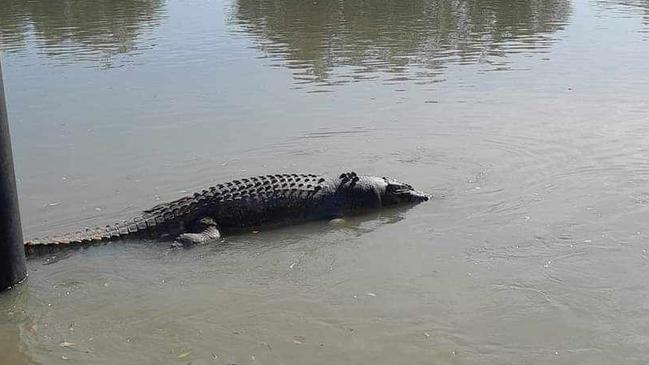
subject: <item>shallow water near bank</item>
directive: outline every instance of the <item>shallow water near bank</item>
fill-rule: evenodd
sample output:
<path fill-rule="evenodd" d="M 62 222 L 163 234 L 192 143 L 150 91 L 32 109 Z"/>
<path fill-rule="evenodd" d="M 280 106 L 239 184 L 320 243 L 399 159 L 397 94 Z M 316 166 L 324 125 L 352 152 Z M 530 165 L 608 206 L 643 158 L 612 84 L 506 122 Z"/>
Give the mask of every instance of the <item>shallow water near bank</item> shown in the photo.
<path fill-rule="evenodd" d="M 0 295 L 0 338 L 8 340 L 12 358 L 46 364 L 279 363 L 594 364 L 645 364 L 649 358 L 648 272 L 649 164 L 649 5 L 643 1 L 377 1 L 209 0 L 86 1 L 0 0 L 0 40 L 25 238 L 119 221 L 154 205 L 219 182 L 257 174 L 300 172 L 335 174 L 352 169 L 363 174 L 395 177 L 433 195 L 433 200 L 408 209 L 389 210 L 352 218 L 337 226 L 321 222 L 228 237 L 221 244 L 174 251 L 165 242 L 126 241 L 30 260 L 28 282 Z"/>

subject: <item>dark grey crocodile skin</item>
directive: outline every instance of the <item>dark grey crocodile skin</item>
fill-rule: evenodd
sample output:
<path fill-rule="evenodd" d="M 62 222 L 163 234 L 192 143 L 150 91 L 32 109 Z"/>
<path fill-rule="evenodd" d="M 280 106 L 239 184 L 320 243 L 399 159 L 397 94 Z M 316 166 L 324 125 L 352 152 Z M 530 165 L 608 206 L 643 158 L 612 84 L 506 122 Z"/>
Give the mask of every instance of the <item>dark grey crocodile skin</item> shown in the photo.
<path fill-rule="evenodd" d="M 131 237 L 168 237 L 172 239 L 184 233 L 201 231 L 201 218 L 211 218 L 221 232 L 231 232 L 251 228 L 296 223 L 310 220 L 339 217 L 351 211 L 379 208 L 389 203 L 412 202 L 427 200 L 425 195 L 416 191 L 409 185 L 385 178 L 359 176 L 352 171 L 333 178 L 311 174 L 287 174 L 265 175 L 240 179 L 213 186 L 191 195 L 152 207 L 133 219 L 111 225 L 25 242 L 26 253 L 32 253 L 47 246 L 64 246 L 121 239 Z"/>

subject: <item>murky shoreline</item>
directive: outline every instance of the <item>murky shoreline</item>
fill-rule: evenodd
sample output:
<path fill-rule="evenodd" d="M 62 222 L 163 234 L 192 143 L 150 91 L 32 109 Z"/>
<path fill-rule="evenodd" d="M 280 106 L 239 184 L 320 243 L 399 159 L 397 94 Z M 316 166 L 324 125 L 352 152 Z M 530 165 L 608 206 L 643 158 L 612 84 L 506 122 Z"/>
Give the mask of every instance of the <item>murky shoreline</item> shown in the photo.
<path fill-rule="evenodd" d="M 13 324 L 3 324 L 0 328 L 0 351 L 2 351 L 3 357 L 3 361 L 8 364 L 23 365 L 33 364 L 33 362 L 24 354 L 20 351 L 22 345 L 20 339 L 19 333 L 17 333 L 16 326 Z"/>

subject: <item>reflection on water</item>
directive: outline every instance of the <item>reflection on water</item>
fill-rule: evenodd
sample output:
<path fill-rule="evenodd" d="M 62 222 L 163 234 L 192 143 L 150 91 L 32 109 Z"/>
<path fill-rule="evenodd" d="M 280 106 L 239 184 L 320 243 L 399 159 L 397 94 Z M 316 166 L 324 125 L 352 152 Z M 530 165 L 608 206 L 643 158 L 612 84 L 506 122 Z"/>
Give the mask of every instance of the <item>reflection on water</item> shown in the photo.
<path fill-rule="evenodd" d="M 26 238 L 120 221 L 154 205 L 224 181 L 252 175 L 285 172 L 339 173 L 349 169 L 401 179 L 435 195 L 435 199 L 407 210 L 380 212 L 333 226 L 323 222 L 226 237 L 222 244 L 172 251 L 166 243 L 138 240 L 97 246 L 28 261 L 30 277 L 24 285 L 0 296 L 0 363 L 22 351 L 39 363 L 62 364 L 181 364 L 401 364 L 643 364 L 649 352 L 649 244 L 649 137 L 647 1 L 474 0 L 437 1 L 189 0 L 40 1 L 0 0 L 1 43 L 23 222 Z"/>
<path fill-rule="evenodd" d="M 649 0 L 619 0 L 615 1 L 599 0 L 596 2 L 602 10 L 606 12 L 620 13 L 626 15 L 627 17 L 631 17 L 635 15 L 639 15 L 643 18 L 644 29 L 640 31 L 649 35 Z M 603 12 L 600 16 L 606 16 Z M 646 41 L 649 38 L 645 38 Z"/>
<path fill-rule="evenodd" d="M 61 0 L 54 1 L 44 0 L 0 0 L 0 49 L 9 52 L 18 52 L 30 47 L 37 48 L 41 53 L 70 62 L 77 60 L 91 60 L 110 67 L 112 56 L 133 52 L 148 45 L 138 43 L 137 39 L 143 29 L 150 29 L 159 23 L 164 0 L 107 0 L 85 1 Z"/>
<path fill-rule="evenodd" d="M 553 33 L 564 26 L 570 14 L 570 5 L 567 0 L 521 1 L 410 0 L 404 1 L 390 0 L 370 1 L 326 0 L 312 1 L 290 0 L 237 0 L 236 21 L 244 31 L 253 35 L 262 50 L 271 56 L 283 59 L 295 72 L 296 78 L 304 82 L 339 83 L 377 77 L 376 71 L 389 72 L 393 81 L 403 81 L 413 77 L 418 82 L 433 81 L 439 78 L 438 70 L 450 62 L 465 64 L 481 63 L 489 70 L 500 70 L 509 68 L 505 56 L 510 53 L 542 51 L 553 45 Z"/>

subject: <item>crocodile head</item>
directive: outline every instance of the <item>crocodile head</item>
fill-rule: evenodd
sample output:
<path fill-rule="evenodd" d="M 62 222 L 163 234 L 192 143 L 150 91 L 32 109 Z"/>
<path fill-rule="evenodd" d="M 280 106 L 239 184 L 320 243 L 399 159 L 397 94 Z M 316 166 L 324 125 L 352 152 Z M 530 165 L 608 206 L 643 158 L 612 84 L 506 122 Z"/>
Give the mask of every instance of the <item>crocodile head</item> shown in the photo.
<path fill-rule="evenodd" d="M 346 209 L 375 209 L 384 206 L 388 206 L 400 204 L 414 204 L 426 201 L 430 198 L 426 194 L 416 190 L 410 185 L 398 181 L 390 178 L 370 176 L 359 176 L 353 172 L 348 173 L 343 173 L 336 184 L 337 195 Z"/>
<path fill-rule="evenodd" d="M 428 195 L 422 192 L 415 190 L 411 185 L 383 176 L 381 186 L 382 184 L 381 193 L 381 197 L 382 205 L 393 205 L 407 203 L 418 203 L 426 201 L 430 198 Z"/>

